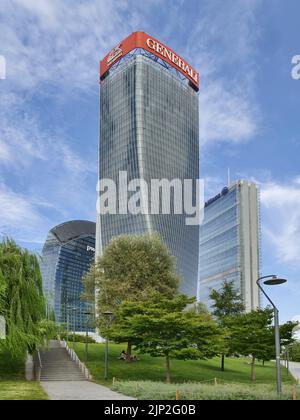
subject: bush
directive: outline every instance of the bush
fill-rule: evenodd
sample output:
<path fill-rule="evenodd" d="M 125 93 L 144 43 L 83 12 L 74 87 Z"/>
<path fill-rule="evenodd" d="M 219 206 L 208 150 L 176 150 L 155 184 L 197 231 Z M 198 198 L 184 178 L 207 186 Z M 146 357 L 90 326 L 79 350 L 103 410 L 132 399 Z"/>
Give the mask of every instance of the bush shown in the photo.
<path fill-rule="evenodd" d="M 65 333 L 61 333 L 60 336 L 61 340 L 63 340 L 67 341 L 67 337 L 68 338 L 70 343 L 71 342 L 73 341 L 73 334 L 71 333 L 69 333 L 69 337 L 65 331 Z M 85 335 L 75 334 L 75 342 L 82 343 L 86 343 L 86 337 Z M 93 338 L 89 336 L 88 339 L 88 343 L 93 344 L 97 343 L 96 342 Z"/>
<path fill-rule="evenodd" d="M 118 381 L 114 384 L 113 389 L 126 395 L 132 396 L 140 400 L 175 400 L 176 392 L 178 389 L 181 400 L 275 400 L 279 399 L 274 386 L 268 385 L 223 384 L 214 385 L 207 383 L 187 383 L 178 385 L 174 384 L 167 384 L 160 382 L 154 382 L 146 381 L 142 382 L 126 381 Z M 286 386 L 280 399 L 287 400 L 292 400 L 292 386 Z M 298 386 L 298 395 L 300 395 L 300 390 Z"/>

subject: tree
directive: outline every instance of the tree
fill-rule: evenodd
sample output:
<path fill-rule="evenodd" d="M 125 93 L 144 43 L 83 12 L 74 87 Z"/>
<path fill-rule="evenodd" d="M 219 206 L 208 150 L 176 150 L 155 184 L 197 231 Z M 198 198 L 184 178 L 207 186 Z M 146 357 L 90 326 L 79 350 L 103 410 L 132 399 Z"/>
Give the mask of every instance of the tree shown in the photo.
<path fill-rule="evenodd" d="M 31 354 L 39 343 L 49 334 L 53 334 L 54 327 L 54 323 L 46 323 L 46 308 L 38 257 L 21 248 L 12 240 L 7 239 L 0 243 L 0 316 L 4 317 L 6 321 L 6 340 L 2 341 L 0 344 L 8 349 L 12 355 L 23 354 L 28 350 Z"/>
<path fill-rule="evenodd" d="M 231 345 L 238 354 L 245 356 L 251 355 L 252 359 L 251 368 L 251 378 L 254 382 L 256 379 L 256 373 L 255 368 L 257 359 L 264 360 L 268 360 L 268 357 L 273 350 L 274 352 L 274 337 L 271 325 L 272 325 L 273 315 L 273 310 L 269 308 L 262 310 L 258 309 L 249 313 L 245 313 L 237 316 L 233 325 L 232 326 L 230 335 Z"/>
<path fill-rule="evenodd" d="M 227 353 L 233 353 L 234 349 L 231 348 L 230 342 L 230 330 L 235 320 L 235 317 L 242 314 L 245 309 L 243 301 L 241 295 L 235 290 L 233 282 L 229 282 L 225 280 L 222 285 L 221 289 L 219 291 L 213 290 L 210 295 L 211 300 L 214 302 L 212 306 L 213 310 L 213 314 L 216 318 L 219 324 L 223 329 L 227 331 Z M 225 353 L 221 353 L 221 371 L 225 371 Z"/>
<path fill-rule="evenodd" d="M 85 288 L 85 297 L 88 298 L 92 296 L 95 290 L 97 290 L 97 312 L 100 314 L 106 311 L 116 312 L 119 305 L 126 300 L 133 302 L 147 299 L 150 294 L 154 291 L 159 292 L 162 296 L 166 296 L 171 299 L 177 292 L 180 279 L 176 273 L 175 260 L 170 253 L 157 234 L 153 235 L 146 234 L 141 236 L 131 235 L 122 235 L 112 240 L 105 249 L 103 256 L 100 257 L 87 275 L 84 280 Z M 99 316 L 99 325 L 101 334 L 104 335 L 106 327 L 103 317 Z M 128 353 L 131 354 L 131 342 L 128 340 Z"/>
<path fill-rule="evenodd" d="M 147 301 L 133 302 L 125 302 L 119 307 L 116 321 L 109 332 L 109 337 L 120 343 L 125 336 L 130 338 L 136 349 L 143 354 L 148 354 L 154 357 L 164 357 L 166 361 L 166 381 L 168 384 L 171 380 L 171 359 L 177 359 L 187 360 L 190 359 L 204 359 L 213 357 L 218 353 L 222 338 L 220 330 L 217 325 L 212 319 L 207 319 L 207 314 L 198 314 L 194 311 L 186 311 L 186 306 L 194 303 L 195 299 L 181 294 L 172 299 L 167 298 L 158 293 L 154 293 Z"/>
<path fill-rule="evenodd" d="M 298 324 L 298 322 L 295 322 L 289 321 L 286 323 L 281 325 L 280 328 L 281 347 L 286 347 L 292 344 L 296 341 L 294 337 L 294 331 Z M 274 333 L 275 335 L 275 330 Z"/>
<path fill-rule="evenodd" d="M 295 362 L 300 362 L 300 342 L 298 341 L 297 341 L 293 343 L 290 348 L 290 359 Z"/>
<path fill-rule="evenodd" d="M 281 352 L 286 349 L 290 346 L 296 341 L 294 337 L 294 330 L 298 323 L 290 321 L 286 323 L 281 325 L 280 326 L 280 338 Z M 264 357 L 263 362 L 273 359 L 276 357 L 275 344 L 275 328 L 271 327 L 272 334 L 270 337 L 271 342 L 270 345 L 269 353 L 265 355 L 265 359 Z"/>

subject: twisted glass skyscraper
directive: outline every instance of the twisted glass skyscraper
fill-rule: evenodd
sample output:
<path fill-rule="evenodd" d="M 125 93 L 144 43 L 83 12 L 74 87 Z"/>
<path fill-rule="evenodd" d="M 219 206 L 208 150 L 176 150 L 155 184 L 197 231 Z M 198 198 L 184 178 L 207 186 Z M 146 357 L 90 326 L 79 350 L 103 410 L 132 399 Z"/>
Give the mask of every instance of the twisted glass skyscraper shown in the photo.
<path fill-rule="evenodd" d="M 105 69 L 101 75 L 101 91 L 100 110 L 101 116 L 100 139 L 100 179 L 108 178 L 114 180 L 119 189 L 119 171 L 127 171 L 128 181 L 135 179 L 144 179 L 149 185 L 152 179 L 182 180 L 189 179 L 195 180 L 199 178 L 199 123 L 197 85 L 193 82 L 197 75 L 188 65 L 173 52 L 144 33 L 135 33 L 129 37 L 142 36 L 145 40 L 145 45 L 137 41 L 139 48 L 131 48 L 130 54 L 126 52 L 127 44 L 126 40 L 113 50 L 101 64 Z M 180 289 L 190 295 L 196 295 L 198 276 L 199 226 L 186 226 L 184 214 L 174 214 L 175 197 L 171 195 L 171 214 L 106 214 L 98 215 L 97 226 L 97 251 L 99 255 L 113 237 L 123 234 L 138 234 L 158 232 L 177 261 L 177 270 L 183 281 Z M 175 69 L 168 57 L 181 64 L 181 69 Z M 113 62 L 114 56 L 117 61 L 107 69 L 109 63 Z M 183 75 L 185 68 L 188 76 Z"/>
<path fill-rule="evenodd" d="M 56 321 L 68 325 L 69 329 L 79 332 L 86 331 L 87 319 L 85 312 L 90 309 L 87 303 L 81 300 L 81 295 L 84 289 L 82 281 L 82 277 L 86 274 L 94 260 L 95 254 L 95 223 L 86 221 L 70 221 L 55 227 L 49 232 L 46 242 L 43 248 L 42 255 L 41 269 L 43 281 L 43 287 L 47 300 L 48 306 L 55 314 Z"/>

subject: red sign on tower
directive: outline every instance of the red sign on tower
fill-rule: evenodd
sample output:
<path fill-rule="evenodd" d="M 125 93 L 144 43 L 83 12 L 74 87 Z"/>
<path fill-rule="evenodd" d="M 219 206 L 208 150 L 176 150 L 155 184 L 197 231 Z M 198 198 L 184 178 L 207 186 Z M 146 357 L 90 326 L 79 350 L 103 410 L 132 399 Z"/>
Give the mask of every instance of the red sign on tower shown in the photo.
<path fill-rule="evenodd" d="M 157 56 L 173 67 L 186 77 L 197 91 L 199 90 L 199 73 L 182 58 L 171 49 L 152 37 L 143 32 L 134 32 L 117 46 L 108 54 L 104 58 L 100 63 L 100 79 L 106 74 L 113 64 L 114 64 L 131 51 L 137 48 L 141 48 Z"/>

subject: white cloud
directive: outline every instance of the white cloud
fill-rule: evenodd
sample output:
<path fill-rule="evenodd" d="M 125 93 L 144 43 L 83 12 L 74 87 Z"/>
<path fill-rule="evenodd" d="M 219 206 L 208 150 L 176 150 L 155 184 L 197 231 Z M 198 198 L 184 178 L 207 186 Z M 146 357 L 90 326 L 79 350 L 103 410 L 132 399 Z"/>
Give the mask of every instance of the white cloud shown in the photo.
<path fill-rule="evenodd" d="M 4 183 L 0 182 L 0 207 L 1 211 L 0 232 L 2 234 L 15 237 L 19 240 L 26 237 L 30 237 L 32 242 L 40 242 L 44 239 L 40 234 L 40 225 L 49 226 L 49 220 L 41 215 L 38 208 L 40 203 L 35 199 L 28 198 L 19 193 L 17 193 L 8 188 Z M 42 202 L 41 205 L 45 205 Z"/>
<path fill-rule="evenodd" d="M 255 135 L 257 128 L 256 112 L 252 104 L 245 95 L 241 94 L 233 89 L 229 90 L 219 81 L 213 81 L 204 87 L 200 95 L 200 138 L 202 144 L 210 143 L 216 141 L 225 141 L 235 143 L 247 140 Z"/>
<path fill-rule="evenodd" d="M 62 87 L 85 89 L 89 87 L 96 87 L 98 80 L 98 62 L 103 53 L 114 45 L 120 32 L 128 26 L 128 21 L 120 14 L 127 3 L 123 0 L 117 2 L 107 1 L 94 1 L 76 2 L 69 0 L 11 0 L 2 0 L 1 12 L 4 16 L 1 26 L 1 33 L 3 53 L 7 58 L 8 74 L 8 81 L 13 80 L 14 85 L 23 88 L 33 88 L 42 82 L 49 83 Z"/>
<path fill-rule="evenodd" d="M 1 95 L 2 102 L 3 106 L 0 110 L 0 117 L 1 121 L 0 128 L 0 163 L 9 167 L 30 167 L 37 160 L 43 161 L 49 165 L 53 163 L 60 166 L 73 173 L 92 172 L 96 172 L 96 168 L 88 162 L 86 162 L 77 155 L 71 148 L 67 140 L 63 138 L 63 134 L 58 134 L 55 129 L 51 129 L 43 128 L 40 123 L 36 114 L 29 109 L 24 111 L 27 106 L 26 99 L 13 93 Z"/>
<path fill-rule="evenodd" d="M 9 69 L 9 78 L 7 83 L 12 82 L 15 88 L 32 89 L 43 83 L 59 89 L 56 93 L 61 94 L 61 89 L 72 89 L 72 93 L 97 91 L 98 79 L 98 60 L 113 46 L 133 30 L 145 29 L 150 26 L 149 20 L 155 18 L 155 12 L 159 4 L 156 0 L 149 1 L 141 7 L 136 1 L 116 1 L 92 0 L 81 2 L 54 0 L 4 0 L 2 11 L 5 15 L 1 30 L 3 52 L 7 58 Z M 186 31 L 179 32 L 177 42 L 182 45 L 181 54 L 192 59 L 193 63 L 199 70 L 203 80 L 200 93 L 200 123 L 202 144 L 217 141 L 226 141 L 235 143 L 249 139 L 256 133 L 257 115 L 255 101 L 250 93 L 253 92 L 253 58 L 257 33 L 255 22 L 255 15 L 261 2 L 257 0 L 249 2 L 239 1 L 230 4 L 218 1 L 213 3 L 203 0 L 194 10 L 199 19 L 190 30 L 185 29 L 192 17 L 185 12 L 183 1 L 169 3 L 160 4 L 160 14 L 165 17 L 163 28 L 159 30 L 167 37 L 164 42 L 172 41 L 175 26 Z M 231 64 L 226 77 L 222 69 Z M 47 94 L 47 89 L 42 89 L 40 95 Z M 176 25 L 172 19 L 176 13 Z"/>
<path fill-rule="evenodd" d="M 272 243 L 276 250 L 277 255 L 282 262 L 300 266 L 300 260 L 300 186 L 298 180 L 293 180 L 288 184 L 282 184 L 274 182 L 270 182 L 260 183 L 261 187 L 261 201 L 263 206 L 264 216 L 264 231 L 268 239 Z"/>

